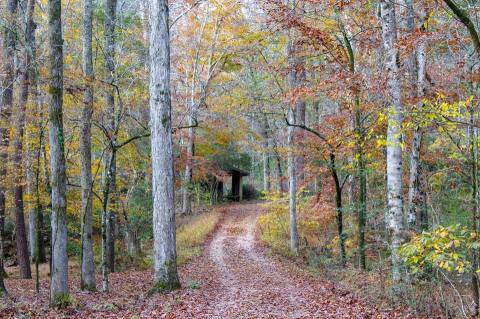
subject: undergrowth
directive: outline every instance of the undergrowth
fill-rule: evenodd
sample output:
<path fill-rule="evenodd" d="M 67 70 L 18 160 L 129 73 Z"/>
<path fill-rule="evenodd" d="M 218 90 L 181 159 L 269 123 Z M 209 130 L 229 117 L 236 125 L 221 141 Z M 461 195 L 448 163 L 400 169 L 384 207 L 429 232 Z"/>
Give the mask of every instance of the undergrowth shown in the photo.
<path fill-rule="evenodd" d="M 344 218 L 344 227 L 349 230 L 346 243 L 348 263 L 346 267 L 342 267 L 339 261 L 338 238 L 335 226 L 334 216 L 335 208 L 324 204 L 318 204 L 318 197 L 298 198 L 297 215 L 300 249 L 296 256 L 291 253 L 289 247 L 289 222 L 288 203 L 287 199 L 273 195 L 265 205 L 266 213 L 258 218 L 257 226 L 261 240 L 271 252 L 295 261 L 298 266 L 305 269 L 314 276 L 328 280 L 356 293 L 382 308 L 404 308 L 418 316 L 455 318 L 464 316 L 471 312 L 472 301 L 468 292 L 468 279 L 466 275 L 446 275 L 442 272 L 428 273 L 421 277 L 412 275 L 404 269 L 404 281 L 401 286 L 400 294 L 393 289 L 390 273 L 390 261 L 388 251 L 383 243 L 376 240 L 374 236 L 367 237 L 367 251 L 368 261 L 367 270 L 363 270 L 356 267 L 356 230 L 352 225 L 355 221 L 355 216 L 345 211 Z M 369 232 L 374 234 L 374 229 Z"/>
<path fill-rule="evenodd" d="M 177 229 L 177 264 L 180 265 L 184 264 L 193 258 L 199 256 L 202 252 L 202 248 L 209 235 L 214 231 L 220 220 L 222 215 L 221 211 L 218 208 L 210 212 L 195 216 L 187 223 Z"/>

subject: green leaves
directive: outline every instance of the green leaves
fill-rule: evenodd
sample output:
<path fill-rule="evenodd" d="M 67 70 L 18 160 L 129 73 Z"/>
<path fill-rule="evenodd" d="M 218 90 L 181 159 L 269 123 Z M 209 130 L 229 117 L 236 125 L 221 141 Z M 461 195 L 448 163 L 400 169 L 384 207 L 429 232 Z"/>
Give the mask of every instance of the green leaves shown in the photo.
<path fill-rule="evenodd" d="M 449 272 L 463 273 L 471 269 L 472 266 L 469 257 L 471 251 L 479 248 L 480 244 L 474 232 L 470 232 L 467 228 L 459 225 L 454 225 L 446 227 L 440 225 L 428 232 L 424 231 L 423 233 L 412 238 L 410 242 L 404 245 L 400 249 L 400 255 L 405 263 L 410 269 L 413 274 L 429 269 L 443 270 Z"/>

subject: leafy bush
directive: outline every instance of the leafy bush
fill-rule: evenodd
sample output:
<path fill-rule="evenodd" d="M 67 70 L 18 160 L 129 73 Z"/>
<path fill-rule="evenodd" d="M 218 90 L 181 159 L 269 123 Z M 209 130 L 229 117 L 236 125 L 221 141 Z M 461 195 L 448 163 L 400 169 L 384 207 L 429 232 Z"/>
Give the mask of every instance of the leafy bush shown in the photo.
<path fill-rule="evenodd" d="M 449 227 L 439 226 L 435 227 L 430 231 L 426 231 L 412 238 L 410 242 L 402 246 L 399 251 L 402 258 L 413 274 L 428 270 L 443 270 L 449 272 L 463 273 L 470 270 L 472 266 L 469 260 L 469 256 L 472 249 L 478 249 L 480 246 L 475 233 L 470 231 L 465 227 L 459 225 L 447 226 Z"/>

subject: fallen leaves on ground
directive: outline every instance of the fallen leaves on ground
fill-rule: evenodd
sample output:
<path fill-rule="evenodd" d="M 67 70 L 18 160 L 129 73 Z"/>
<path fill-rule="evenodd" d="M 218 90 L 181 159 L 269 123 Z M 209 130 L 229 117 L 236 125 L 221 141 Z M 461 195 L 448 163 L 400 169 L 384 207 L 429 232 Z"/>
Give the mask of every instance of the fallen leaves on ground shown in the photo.
<path fill-rule="evenodd" d="M 339 288 L 327 281 L 316 279 L 302 271 L 296 266 L 279 259 L 266 257 L 263 250 L 256 240 L 255 231 L 256 219 L 261 211 L 260 204 L 237 204 L 228 206 L 225 218 L 213 237 L 206 245 L 202 256 L 181 267 L 179 271 L 182 281 L 182 289 L 169 293 L 149 296 L 148 292 L 151 287 L 152 273 L 148 271 L 131 271 L 110 274 L 110 293 L 87 293 L 79 290 L 79 277 L 72 274 L 69 278 L 73 303 L 67 310 L 56 310 L 48 308 L 48 295 L 49 283 L 47 277 L 41 281 L 41 292 L 36 294 L 34 280 L 7 279 L 7 286 L 12 300 L 5 305 L 0 305 L 0 317 L 5 318 L 163 318 L 171 319 L 194 318 L 224 319 L 236 318 L 297 318 L 406 318 L 410 316 L 391 310 L 377 309 L 354 294 Z"/>

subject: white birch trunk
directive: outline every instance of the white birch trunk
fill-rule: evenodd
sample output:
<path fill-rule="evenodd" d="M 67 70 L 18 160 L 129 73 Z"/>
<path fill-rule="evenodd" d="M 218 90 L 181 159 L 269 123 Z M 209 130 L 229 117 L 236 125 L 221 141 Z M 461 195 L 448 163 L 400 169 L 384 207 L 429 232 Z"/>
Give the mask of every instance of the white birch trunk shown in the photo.
<path fill-rule="evenodd" d="M 398 251 L 401 241 L 401 232 L 403 228 L 403 210 L 402 187 L 402 131 L 401 133 L 402 119 L 401 90 L 399 68 L 397 64 L 398 51 L 397 46 L 397 27 L 395 7 L 395 3 L 388 0 L 383 0 L 380 2 L 381 8 L 381 17 L 382 35 L 385 58 L 385 65 L 388 75 L 388 118 L 387 141 L 387 181 L 388 203 L 388 211 L 386 217 L 387 226 L 391 233 L 391 246 L 392 274 L 394 283 L 398 283 L 401 279 L 400 268 L 400 262 Z"/>

